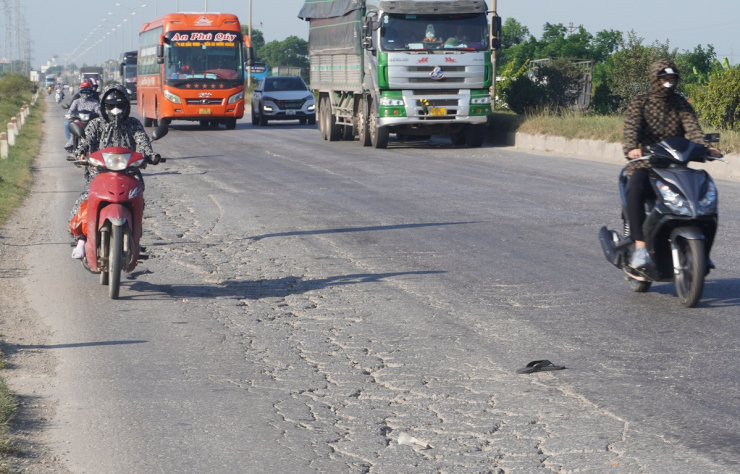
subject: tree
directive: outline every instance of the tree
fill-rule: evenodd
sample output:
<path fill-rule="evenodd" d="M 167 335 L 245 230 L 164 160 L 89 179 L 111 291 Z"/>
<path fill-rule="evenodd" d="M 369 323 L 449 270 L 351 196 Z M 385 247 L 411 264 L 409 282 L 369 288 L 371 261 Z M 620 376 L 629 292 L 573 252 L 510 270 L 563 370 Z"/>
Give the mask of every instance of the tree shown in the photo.
<path fill-rule="evenodd" d="M 649 76 L 651 64 L 660 59 L 666 59 L 675 60 L 677 53 L 677 49 L 671 50 L 668 40 L 664 45 L 657 41 L 647 47 L 642 44 L 644 39 L 637 36 L 633 30 L 627 34 L 627 40 L 622 42 L 621 49 L 612 55 L 608 70 L 606 72 L 609 89 L 613 95 L 619 96 L 619 110 L 624 112 L 634 96 L 650 91 L 650 80 Z"/>
<path fill-rule="evenodd" d="M 521 24 L 513 18 L 510 17 L 505 20 L 501 30 L 501 49 L 507 49 L 525 42 L 531 35 L 527 27 Z"/>
<path fill-rule="evenodd" d="M 710 77 L 706 86 L 698 90 L 693 103 L 700 117 L 715 127 L 728 130 L 740 130 L 740 67 L 734 67 L 715 72 Z"/>
<path fill-rule="evenodd" d="M 291 36 L 282 41 L 271 41 L 260 48 L 257 54 L 264 61 L 272 67 L 281 66 L 299 67 L 306 70 L 309 66 L 308 51 L 308 45 L 306 41 L 296 36 Z"/>

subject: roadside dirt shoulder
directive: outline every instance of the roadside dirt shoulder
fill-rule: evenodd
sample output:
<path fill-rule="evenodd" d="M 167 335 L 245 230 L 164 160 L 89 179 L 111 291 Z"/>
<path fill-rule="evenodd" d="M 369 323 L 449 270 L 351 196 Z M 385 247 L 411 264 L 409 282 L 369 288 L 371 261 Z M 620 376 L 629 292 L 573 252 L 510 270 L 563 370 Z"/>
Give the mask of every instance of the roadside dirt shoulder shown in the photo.
<path fill-rule="evenodd" d="M 54 379 L 57 361 L 48 344 L 51 334 L 49 328 L 43 326 L 42 318 L 31 309 L 26 289 L 26 282 L 30 274 L 29 257 L 41 243 L 37 236 L 43 223 L 28 216 L 40 216 L 50 197 L 45 193 L 39 193 L 39 189 L 49 189 L 55 179 L 53 175 L 43 171 L 44 153 L 50 149 L 48 134 L 45 134 L 40 154 L 35 163 L 34 184 L 29 198 L 0 231 L 0 334 L 8 365 L 3 374 L 9 387 L 18 396 L 19 408 L 10 434 L 14 443 L 20 450 L 19 456 L 2 460 L 3 464 L 13 472 L 22 472 L 31 474 L 68 473 L 59 459 L 54 456 L 48 448 L 48 431 L 51 427 L 56 403 L 49 395 Z"/>

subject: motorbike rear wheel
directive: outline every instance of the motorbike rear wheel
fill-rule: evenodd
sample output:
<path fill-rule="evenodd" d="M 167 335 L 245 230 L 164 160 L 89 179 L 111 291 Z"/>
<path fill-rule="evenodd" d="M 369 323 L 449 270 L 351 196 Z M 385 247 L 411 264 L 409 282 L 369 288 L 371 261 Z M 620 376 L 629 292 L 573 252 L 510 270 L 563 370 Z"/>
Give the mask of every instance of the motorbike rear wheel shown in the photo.
<path fill-rule="evenodd" d="M 679 272 L 675 277 L 675 284 L 678 298 L 685 307 L 691 308 L 696 306 L 702 296 L 707 263 L 705 244 L 704 240 L 695 240 L 677 239 L 676 244 L 678 247 L 680 268 Z"/>
<path fill-rule="evenodd" d="M 108 264 L 109 294 L 111 299 L 118 299 L 119 295 L 120 287 L 122 265 L 123 245 L 123 230 L 122 226 L 113 226 L 110 241 Z"/>
<path fill-rule="evenodd" d="M 633 278 L 628 277 L 628 281 L 631 288 L 634 292 L 641 293 L 647 292 L 650 288 L 652 282 L 648 281 L 643 281 L 637 280 Z"/>

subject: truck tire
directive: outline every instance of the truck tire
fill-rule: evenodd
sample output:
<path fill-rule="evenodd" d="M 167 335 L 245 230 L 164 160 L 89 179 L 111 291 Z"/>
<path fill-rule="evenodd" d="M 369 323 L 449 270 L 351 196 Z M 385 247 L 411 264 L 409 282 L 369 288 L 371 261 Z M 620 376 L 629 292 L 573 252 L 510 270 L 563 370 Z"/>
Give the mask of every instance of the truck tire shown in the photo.
<path fill-rule="evenodd" d="M 328 135 L 327 133 L 328 127 L 326 123 L 327 121 L 327 113 L 326 115 L 327 109 L 326 102 L 327 102 L 326 98 L 321 98 L 320 102 L 319 115 L 318 119 L 319 123 L 319 128 L 321 135 L 324 140 L 328 140 Z"/>
<path fill-rule="evenodd" d="M 484 141 L 486 134 L 487 128 L 486 124 L 478 124 L 474 125 L 470 125 L 468 129 L 465 134 L 466 141 L 469 148 L 476 148 L 481 147 Z"/>
<path fill-rule="evenodd" d="M 368 127 L 367 100 L 363 97 L 360 101 L 357 120 L 358 133 L 359 139 L 361 146 L 366 147 L 371 145 L 369 131 Z"/>
<path fill-rule="evenodd" d="M 354 141 L 355 133 L 355 127 L 353 126 L 346 126 L 346 125 L 342 127 L 342 139 L 346 141 Z"/>
<path fill-rule="evenodd" d="M 453 134 L 451 134 L 450 137 L 451 141 L 454 146 L 462 146 L 466 145 L 467 141 L 466 136 L 467 135 L 464 131 Z"/>
<path fill-rule="evenodd" d="M 389 137 L 389 127 L 379 127 L 377 123 L 377 115 L 373 103 L 369 101 L 369 107 L 370 111 L 369 116 L 369 122 L 368 126 L 370 131 L 371 145 L 377 149 L 383 149 L 387 148 Z"/>
<path fill-rule="evenodd" d="M 339 141 L 342 137 L 342 126 L 337 124 L 335 115 L 333 112 L 330 99 L 327 98 L 326 100 L 328 121 L 327 119 L 328 127 L 327 133 L 329 141 Z"/>

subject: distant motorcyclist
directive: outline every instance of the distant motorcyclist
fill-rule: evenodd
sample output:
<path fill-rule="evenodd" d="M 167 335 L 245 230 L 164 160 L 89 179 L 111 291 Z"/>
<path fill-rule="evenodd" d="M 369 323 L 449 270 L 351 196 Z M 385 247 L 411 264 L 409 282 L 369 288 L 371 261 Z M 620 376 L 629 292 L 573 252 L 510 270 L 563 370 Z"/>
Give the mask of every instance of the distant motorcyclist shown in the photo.
<path fill-rule="evenodd" d="M 133 150 L 144 155 L 148 162 L 157 163 L 153 160 L 154 154 L 150 140 L 143 126 L 139 120 L 129 116 L 131 108 L 126 89 L 120 83 L 107 87 L 101 94 L 100 117 L 93 119 L 85 129 L 85 135 L 75 153 L 79 158 L 99 150 L 110 147 L 121 147 Z M 77 215 L 82 203 L 87 200 L 89 186 L 93 179 L 99 173 L 96 169 L 88 167 L 87 179 L 85 188 L 76 201 L 71 214 L 71 221 L 84 221 L 83 217 Z M 81 231 L 82 225 L 76 227 L 81 230 L 72 231 L 74 226 L 70 224 L 70 230 L 77 241 L 77 245 L 72 254 L 72 258 L 80 259 L 84 257 L 84 246 L 86 238 Z M 139 170 L 135 168 L 133 172 L 143 185 L 143 179 Z"/>
<path fill-rule="evenodd" d="M 679 78 L 679 72 L 675 64 L 669 60 L 659 60 L 651 65 L 650 72 L 651 91 L 633 98 L 627 111 L 625 121 L 623 150 L 630 161 L 643 157 L 643 147 L 677 136 L 685 137 L 692 141 L 708 146 L 694 110 L 690 104 L 677 93 L 676 88 Z M 635 250 L 631 257 L 630 266 L 637 269 L 643 269 L 652 263 L 646 247 L 643 231 L 645 216 L 644 206 L 647 198 L 653 193 L 649 178 L 650 163 L 646 160 L 627 163 L 626 172 L 630 177 L 627 194 L 627 211 L 631 237 L 635 243 Z M 723 155 L 717 148 L 709 147 L 709 155 L 720 159 Z"/>
<path fill-rule="evenodd" d="M 67 139 L 67 143 L 64 148 L 68 152 L 73 152 L 73 145 L 74 141 L 71 136 L 68 127 L 73 117 L 80 113 L 93 113 L 100 116 L 100 102 L 98 97 L 91 86 L 89 82 L 81 82 L 78 92 L 74 96 L 68 112 L 66 116 L 65 129 Z"/>

